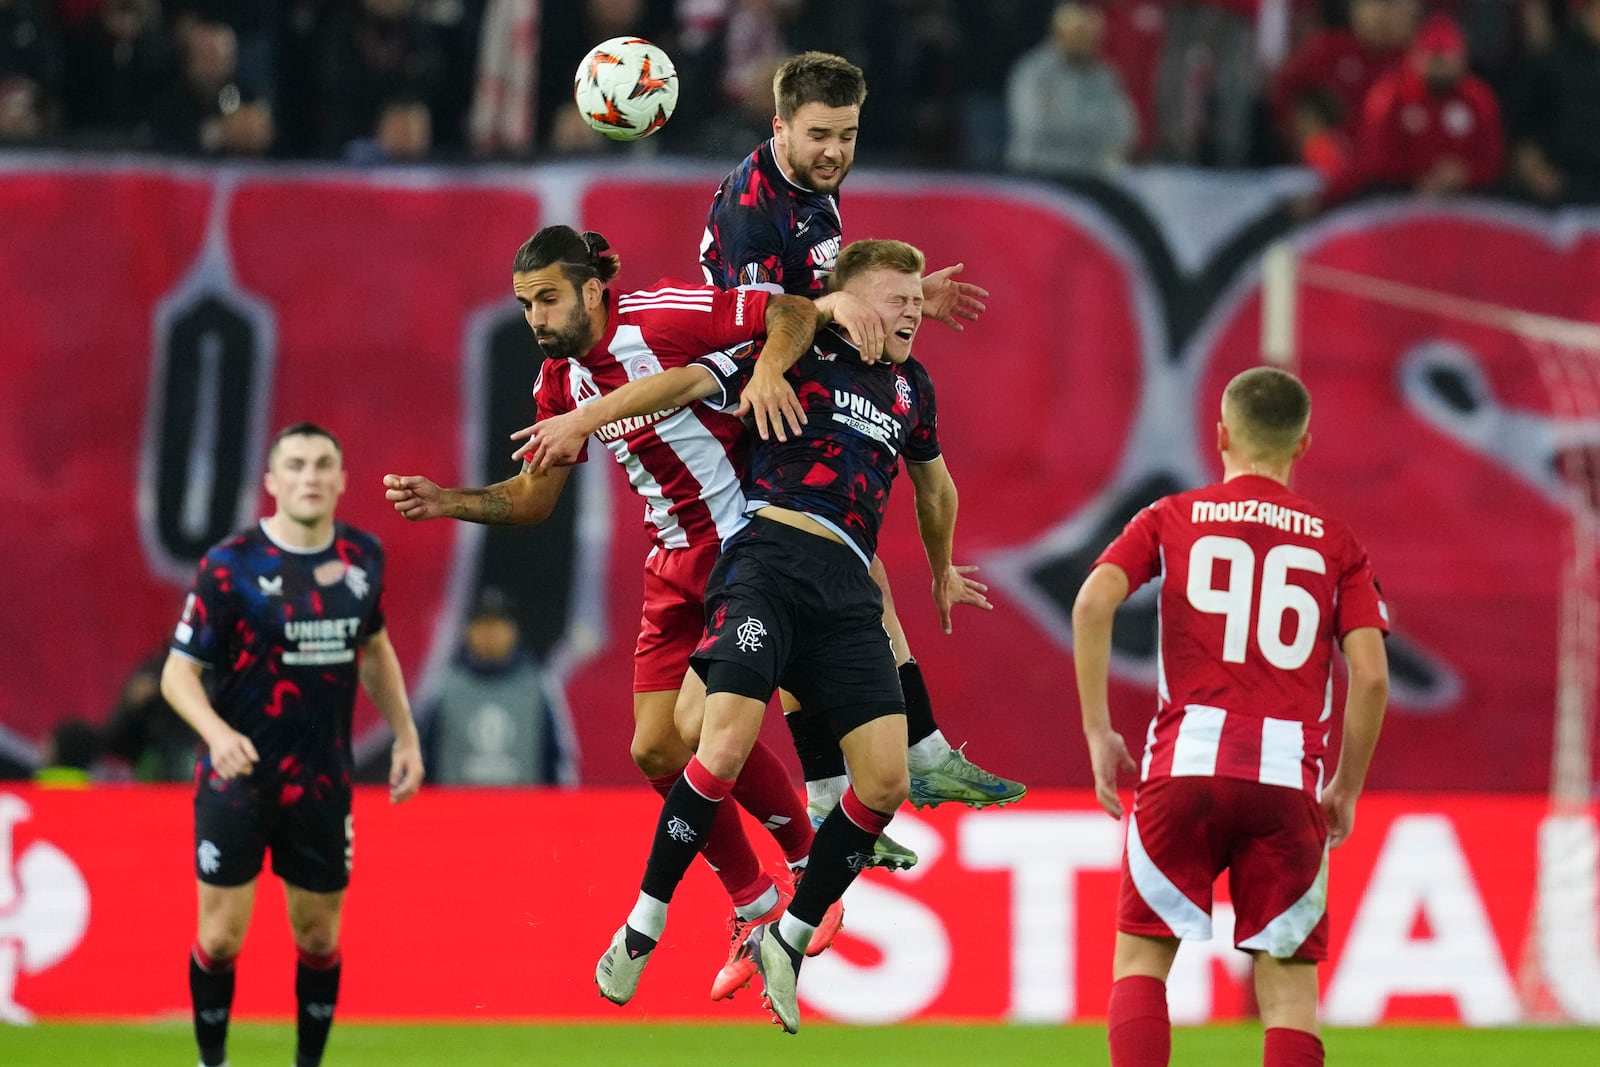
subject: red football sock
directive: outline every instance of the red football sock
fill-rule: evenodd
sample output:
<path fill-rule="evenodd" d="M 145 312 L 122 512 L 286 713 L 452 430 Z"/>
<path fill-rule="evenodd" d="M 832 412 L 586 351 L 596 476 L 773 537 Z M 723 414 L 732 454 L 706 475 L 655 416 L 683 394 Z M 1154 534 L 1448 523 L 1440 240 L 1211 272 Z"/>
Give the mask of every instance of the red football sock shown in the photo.
<path fill-rule="evenodd" d="M 1323 1067 L 1325 1060 L 1324 1047 L 1318 1036 L 1306 1031 L 1281 1027 L 1266 1029 L 1263 1056 L 1263 1067 Z"/>
<path fill-rule="evenodd" d="M 804 859 L 809 852 L 814 835 L 802 800 L 781 760 L 769 746 L 758 740 L 744 764 L 733 792 L 736 801 L 770 831 L 791 864 Z"/>
<path fill-rule="evenodd" d="M 1107 1028 L 1112 1067 L 1168 1067 L 1171 1054 L 1171 1030 L 1164 981 L 1148 976 L 1129 976 L 1114 982 L 1108 1006 Z"/>

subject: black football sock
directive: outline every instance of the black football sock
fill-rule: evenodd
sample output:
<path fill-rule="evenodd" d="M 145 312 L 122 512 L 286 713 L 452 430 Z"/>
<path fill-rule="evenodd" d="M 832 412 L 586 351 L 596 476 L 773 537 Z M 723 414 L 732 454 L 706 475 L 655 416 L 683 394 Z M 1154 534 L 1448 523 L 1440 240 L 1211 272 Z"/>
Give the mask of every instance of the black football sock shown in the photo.
<path fill-rule="evenodd" d="M 319 1067 L 331 1028 L 338 996 L 342 966 L 340 954 L 336 949 L 331 955 L 318 957 L 301 951 L 297 965 L 295 989 L 298 1004 L 297 1023 L 297 1047 L 295 1067 Z"/>
<path fill-rule="evenodd" d="M 869 865 L 875 843 L 892 816 L 866 808 L 849 789 L 840 803 L 817 830 L 805 874 L 787 911 L 801 922 L 813 927 L 820 925 L 829 907 L 840 899 L 862 869 Z"/>
<path fill-rule="evenodd" d="M 845 761 L 837 740 L 821 717 L 809 714 L 803 708 L 797 712 L 785 715 L 784 719 L 790 731 L 805 781 L 811 782 L 847 775 Z"/>
<path fill-rule="evenodd" d="M 189 979 L 194 1021 L 194 1030 L 202 1064 L 216 1066 L 226 1061 L 226 1043 L 236 976 L 233 960 L 219 961 L 207 957 L 196 944 L 191 950 L 189 965 Z"/>
<path fill-rule="evenodd" d="M 683 775 L 667 796 L 661 810 L 640 891 L 659 901 L 670 902 L 677 887 L 695 858 L 701 851 L 716 819 L 722 801 L 732 790 L 734 781 L 715 778 L 696 758 L 692 758 Z"/>
<path fill-rule="evenodd" d="M 928 691 L 919 665 L 913 657 L 897 669 L 906 706 L 908 745 L 914 745 L 940 729 L 935 720 Z"/>

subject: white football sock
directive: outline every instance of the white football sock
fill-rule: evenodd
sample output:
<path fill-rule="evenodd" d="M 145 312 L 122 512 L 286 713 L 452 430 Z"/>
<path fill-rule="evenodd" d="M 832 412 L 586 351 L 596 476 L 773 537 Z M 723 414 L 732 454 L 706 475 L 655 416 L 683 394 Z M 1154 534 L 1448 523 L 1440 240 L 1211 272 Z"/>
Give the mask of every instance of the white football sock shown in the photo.
<path fill-rule="evenodd" d="M 639 933 L 658 941 L 664 931 L 668 907 L 667 903 L 641 892 L 637 901 L 627 919 L 627 925 Z"/>
<path fill-rule="evenodd" d="M 832 777 L 806 781 L 806 788 L 809 807 L 825 813 L 830 812 L 838 805 L 849 782 L 848 778 L 845 774 Z"/>
<path fill-rule="evenodd" d="M 952 751 L 952 747 L 939 729 L 908 748 L 907 753 L 908 767 L 912 773 L 924 773 L 937 767 Z"/>

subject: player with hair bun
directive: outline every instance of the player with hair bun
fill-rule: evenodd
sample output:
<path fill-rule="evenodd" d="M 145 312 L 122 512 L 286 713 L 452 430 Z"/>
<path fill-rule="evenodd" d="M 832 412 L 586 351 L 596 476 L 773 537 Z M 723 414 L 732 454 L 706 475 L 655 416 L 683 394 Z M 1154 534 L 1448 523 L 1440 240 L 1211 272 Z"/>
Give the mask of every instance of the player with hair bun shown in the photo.
<path fill-rule="evenodd" d="M 733 407 L 701 404 L 656 410 L 640 418 L 602 421 L 585 430 L 567 463 L 544 466 L 529 460 L 514 478 L 483 488 L 441 488 L 423 476 L 385 475 L 386 497 L 412 522 L 444 517 L 486 524 L 540 523 L 552 512 L 575 463 L 587 461 L 588 429 L 594 430 L 645 502 L 645 526 L 653 545 L 645 561 L 644 606 L 634 658 L 632 757 L 657 793 L 668 796 L 692 756 L 673 719 L 692 650 L 704 630 L 703 590 L 724 538 L 737 528 L 745 501 L 739 484 L 747 463 L 748 434 Z M 765 358 L 797 360 L 819 319 L 817 305 L 803 297 L 662 283 L 650 289 L 617 294 L 609 286 L 621 262 L 602 235 L 557 225 L 544 227 L 520 247 L 513 258 L 512 286 L 544 359 L 535 390 L 540 430 L 562 419 L 601 412 L 606 397 L 632 380 L 762 340 Z M 732 902 L 731 934 L 741 941 L 747 928 L 779 915 L 793 890 L 788 878 L 765 873 L 731 804 L 709 832 L 703 850 Z M 778 754 L 758 742 L 734 798 L 774 835 L 792 867 L 803 867 L 814 833 Z M 841 918 L 835 907 L 815 948 L 825 948 Z M 730 995 L 749 979 L 713 984 L 713 999 Z"/>

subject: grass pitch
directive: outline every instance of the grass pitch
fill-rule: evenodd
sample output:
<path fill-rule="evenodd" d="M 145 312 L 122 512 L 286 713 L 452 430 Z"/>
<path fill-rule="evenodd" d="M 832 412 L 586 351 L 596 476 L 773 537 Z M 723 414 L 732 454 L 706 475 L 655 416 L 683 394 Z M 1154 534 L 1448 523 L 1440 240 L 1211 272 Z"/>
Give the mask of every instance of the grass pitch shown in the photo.
<path fill-rule="evenodd" d="M 336 1024 L 325 1061 L 326 1067 L 467 1067 L 532 1064 L 560 1067 L 703 1067 L 707 1064 L 763 1065 L 809 1063 L 840 1067 L 922 1067 L 940 1063 L 987 1063 L 1018 1067 L 1070 1064 L 1103 1066 L 1108 1063 L 1103 1030 L 1096 1027 L 910 1025 L 875 1028 L 813 1024 L 792 1037 L 755 1025 L 724 1026 L 623 1024 L 588 1026 L 514 1025 L 379 1025 Z M 1325 1035 L 1329 1063 L 1376 1067 L 1453 1064 L 1487 1067 L 1600 1063 L 1600 1030 L 1411 1028 L 1330 1030 Z M 187 1021 L 134 1025 L 50 1023 L 28 1028 L 0 1028 L 0 1063 L 10 1067 L 188 1067 L 197 1061 Z M 1179 1028 L 1174 1035 L 1173 1064 L 1227 1067 L 1260 1063 L 1261 1031 L 1252 1025 Z M 293 1061 L 293 1027 L 280 1024 L 237 1024 L 228 1046 L 231 1067 L 285 1067 Z"/>

